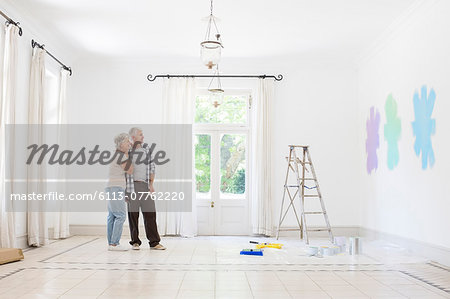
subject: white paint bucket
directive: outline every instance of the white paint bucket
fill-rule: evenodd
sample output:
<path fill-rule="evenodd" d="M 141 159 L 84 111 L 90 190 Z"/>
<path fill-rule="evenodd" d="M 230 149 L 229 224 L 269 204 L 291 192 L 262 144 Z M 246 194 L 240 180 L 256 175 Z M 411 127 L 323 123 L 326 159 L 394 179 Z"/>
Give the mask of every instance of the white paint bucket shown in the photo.
<path fill-rule="evenodd" d="M 352 255 L 357 255 L 362 254 L 361 239 L 358 237 L 350 237 L 349 242 L 349 254 Z"/>

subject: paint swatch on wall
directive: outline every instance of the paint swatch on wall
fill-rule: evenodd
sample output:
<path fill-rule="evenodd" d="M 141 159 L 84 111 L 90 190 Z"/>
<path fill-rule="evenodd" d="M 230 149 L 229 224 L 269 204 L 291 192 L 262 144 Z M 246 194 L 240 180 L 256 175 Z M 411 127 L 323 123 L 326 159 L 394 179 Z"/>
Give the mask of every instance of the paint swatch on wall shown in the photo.
<path fill-rule="evenodd" d="M 379 148 L 379 135 L 380 115 L 379 111 L 372 107 L 370 109 L 370 114 L 369 118 L 366 122 L 366 126 L 367 136 L 366 142 L 367 164 L 367 170 L 368 174 L 377 169 L 378 167 L 377 149 Z"/>
<path fill-rule="evenodd" d="M 384 136 L 388 146 L 387 151 L 387 164 L 389 169 L 392 170 L 398 165 L 399 161 L 399 155 L 398 142 L 400 138 L 401 134 L 401 121 L 397 114 L 397 103 L 391 94 L 389 94 L 386 101 L 385 105 L 386 123 L 384 126 Z"/>
<path fill-rule="evenodd" d="M 435 160 L 434 152 L 432 147 L 431 136 L 435 134 L 436 130 L 436 120 L 431 118 L 436 98 L 436 94 L 433 88 L 428 94 L 426 84 L 421 89 L 420 96 L 417 90 L 414 94 L 413 99 L 415 119 L 412 123 L 413 131 L 415 138 L 414 149 L 417 156 L 421 156 L 422 165 L 422 169 L 427 169 L 428 164 L 431 168 L 434 164 Z"/>

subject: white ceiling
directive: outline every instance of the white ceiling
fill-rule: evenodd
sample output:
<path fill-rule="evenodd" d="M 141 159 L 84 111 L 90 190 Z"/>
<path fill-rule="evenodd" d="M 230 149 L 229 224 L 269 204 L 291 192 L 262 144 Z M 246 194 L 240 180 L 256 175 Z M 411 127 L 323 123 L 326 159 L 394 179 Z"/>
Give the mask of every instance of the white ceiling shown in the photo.
<path fill-rule="evenodd" d="M 390 24 L 413 4 L 416 0 L 226 0 L 214 0 L 214 14 L 221 20 L 218 24 L 224 44 L 223 57 L 264 57 L 297 55 L 307 58 L 319 58 L 352 59 L 372 43 Z M 128 58 L 181 57 L 199 57 L 199 44 L 205 35 L 206 24 L 203 18 L 209 14 L 209 0 L 80 0 L 6 0 L 18 10 L 33 19 L 33 23 L 39 24 L 82 55 L 97 55 Z"/>

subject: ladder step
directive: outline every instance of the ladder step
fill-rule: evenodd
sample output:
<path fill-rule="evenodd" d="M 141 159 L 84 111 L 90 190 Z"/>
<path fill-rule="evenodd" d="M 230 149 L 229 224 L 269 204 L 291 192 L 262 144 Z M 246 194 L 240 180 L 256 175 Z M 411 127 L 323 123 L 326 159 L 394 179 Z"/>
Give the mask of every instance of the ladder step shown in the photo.
<path fill-rule="evenodd" d="M 297 185 L 285 185 L 285 187 L 297 187 L 297 188 L 301 186 Z M 304 186 L 307 188 L 313 188 L 313 189 L 317 187 L 317 186 L 312 187 Z"/>
<path fill-rule="evenodd" d="M 313 163 L 309 162 L 304 162 L 301 160 L 297 161 L 297 162 L 292 159 L 288 161 L 291 162 L 292 162 L 300 164 L 307 164 L 311 165 Z"/>
<path fill-rule="evenodd" d="M 329 231 L 332 229 L 324 228 L 317 228 L 315 229 L 307 229 L 307 231 L 317 231 L 315 232 L 320 231 Z"/>
<path fill-rule="evenodd" d="M 304 197 L 321 197 L 318 195 L 304 195 Z"/>
<path fill-rule="evenodd" d="M 315 214 L 325 214 L 325 212 L 319 211 L 321 212 L 318 211 L 316 212 L 304 212 L 304 214 L 312 214 L 310 215 Z"/>
<path fill-rule="evenodd" d="M 277 231 L 301 231 L 298 227 L 297 229 L 293 228 L 289 228 L 291 229 L 287 228 L 283 228 L 285 229 L 281 228 Z"/>

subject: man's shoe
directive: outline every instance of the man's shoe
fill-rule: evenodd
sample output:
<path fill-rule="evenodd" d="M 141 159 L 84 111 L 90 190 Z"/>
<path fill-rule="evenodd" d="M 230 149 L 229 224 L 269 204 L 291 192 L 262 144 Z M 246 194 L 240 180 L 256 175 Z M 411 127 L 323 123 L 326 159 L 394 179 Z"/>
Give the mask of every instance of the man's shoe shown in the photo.
<path fill-rule="evenodd" d="M 129 249 L 129 247 L 124 246 L 119 244 L 119 245 L 114 246 L 112 245 L 109 246 L 108 250 L 111 251 L 128 251 Z"/>
<path fill-rule="evenodd" d="M 132 246 L 132 249 L 135 250 L 140 250 L 140 245 L 138 243 L 134 243 Z"/>
<path fill-rule="evenodd" d="M 159 244 L 157 245 L 149 248 L 152 250 L 166 250 L 166 247 L 162 246 L 164 245 Z"/>

